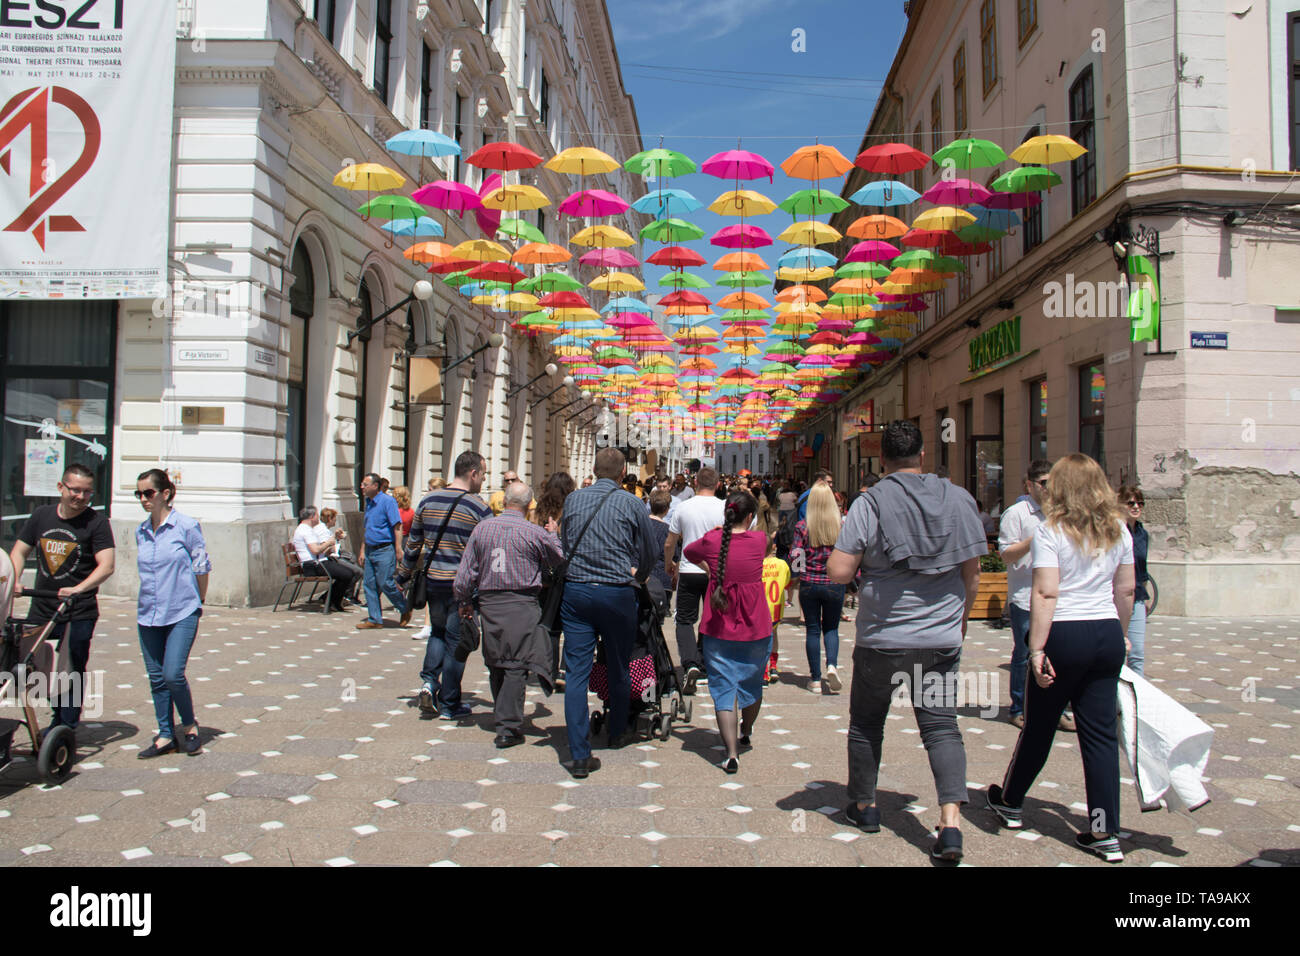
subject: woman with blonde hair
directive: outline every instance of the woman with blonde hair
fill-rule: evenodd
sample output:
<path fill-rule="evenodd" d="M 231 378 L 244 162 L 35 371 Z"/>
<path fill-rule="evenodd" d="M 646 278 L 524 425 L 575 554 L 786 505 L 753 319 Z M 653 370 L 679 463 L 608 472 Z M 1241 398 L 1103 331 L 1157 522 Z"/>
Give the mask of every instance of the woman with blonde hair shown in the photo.
<path fill-rule="evenodd" d="M 838 631 L 845 595 L 845 586 L 832 582 L 827 571 L 827 562 L 839 536 L 842 520 L 840 511 L 830 486 L 823 482 L 817 482 L 808 496 L 806 517 L 796 522 L 790 554 L 791 573 L 799 578 L 799 598 L 806 629 L 806 648 L 810 673 L 809 690 L 817 694 L 828 690 L 836 694 L 843 684 L 837 671 L 839 636 Z M 824 681 L 821 675 L 821 645 L 825 646 L 826 670 Z"/>
<path fill-rule="evenodd" d="M 1076 834 L 1076 845 L 1111 863 L 1123 862 L 1118 840 L 1120 783 L 1116 718 L 1117 680 L 1126 655 L 1126 632 L 1133 607 L 1135 580 L 1132 536 L 1121 514 L 1115 494 L 1098 464 L 1087 456 L 1076 453 L 1059 460 L 1050 472 L 1043 507 L 1045 522 L 1033 534 L 1030 626 L 1027 640 L 1031 677 L 1025 700 L 1025 723 L 1001 786 L 989 786 L 987 804 L 1009 829 L 1020 829 L 1024 798 L 1049 757 L 1057 724 L 1067 704 L 1073 705 L 1084 772 L 1090 832 Z"/>

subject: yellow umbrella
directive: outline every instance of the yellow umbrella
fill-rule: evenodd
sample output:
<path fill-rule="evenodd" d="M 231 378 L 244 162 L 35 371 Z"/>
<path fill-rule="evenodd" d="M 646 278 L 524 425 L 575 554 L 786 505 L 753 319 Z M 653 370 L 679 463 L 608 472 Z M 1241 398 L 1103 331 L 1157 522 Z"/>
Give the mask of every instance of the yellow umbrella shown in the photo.
<path fill-rule="evenodd" d="M 839 240 L 843 236 L 840 232 L 828 225 L 817 221 L 796 222 L 785 229 L 777 238 L 778 240 L 806 246 L 818 245 Z"/>
<path fill-rule="evenodd" d="M 954 231 L 972 223 L 976 221 L 976 217 L 965 210 L 952 206 L 937 206 L 922 213 L 915 218 L 912 223 L 912 229 L 932 231 Z"/>
<path fill-rule="evenodd" d="M 599 314 L 594 309 L 579 307 L 557 307 L 552 310 L 552 316 L 557 319 L 563 320 L 600 318 Z"/>
<path fill-rule="evenodd" d="M 608 247 L 625 247 L 634 245 L 636 241 L 624 231 L 612 225 L 606 224 L 596 224 L 583 229 L 569 240 L 571 244 L 593 247 L 597 246 Z"/>
<path fill-rule="evenodd" d="M 511 252 L 498 243 L 483 239 L 466 240 L 453 248 L 452 253 L 457 258 L 479 262 L 506 261 L 511 258 Z"/>
<path fill-rule="evenodd" d="M 375 163 L 362 163 L 348 166 L 341 170 L 332 181 L 333 185 L 352 190 L 379 191 L 400 188 L 406 181 L 404 176 L 397 171 Z"/>
<path fill-rule="evenodd" d="M 497 307 L 510 311 L 535 311 L 538 307 L 538 298 L 530 294 L 521 292 L 513 292 L 503 297 Z"/>
<path fill-rule="evenodd" d="M 1048 134 L 1033 137 L 1027 140 L 1010 154 L 1010 158 L 1024 164 L 1048 165 L 1074 159 L 1089 151 L 1069 137 L 1057 134 Z"/>
<path fill-rule="evenodd" d="M 606 173 L 620 168 L 619 162 L 600 150 L 590 147 L 570 147 L 557 154 L 545 163 L 545 168 L 561 173 L 583 175 Z"/>
<path fill-rule="evenodd" d="M 802 300 L 794 302 L 778 302 L 773 309 L 779 313 L 789 313 L 798 312 L 811 314 L 815 317 L 825 311 L 831 311 L 831 307 L 807 300 Z"/>
<path fill-rule="evenodd" d="M 751 357 L 762 353 L 763 349 L 756 345 L 739 342 L 734 342 L 727 345 L 721 350 L 726 353 L 733 353 Z"/>
<path fill-rule="evenodd" d="M 744 216 L 763 215 L 773 212 L 778 206 L 768 198 L 752 190 L 732 190 L 722 194 L 708 207 L 709 211 L 722 215 Z"/>
<path fill-rule="evenodd" d="M 550 205 L 550 200 L 538 189 L 532 185 L 512 184 L 502 186 L 483 197 L 482 204 L 485 208 L 507 211 L 529 210 L 541 208 Z"/>
<path fill-rule="evenodd" d="M 815 282 L 830 278 L 834 275 L 834 270 L 827 266 L 821 266 L 814 269 L 785 267 L 778 269 L 774 277 L 778 280 L 801 282 Z"/>
<path fill-rule="evenodd" d="M 640 291 L 645 289 L 644 283 L 637 277 L 625 272 L 616 271 L 601 276 L 589 283 L 589 287 L 601 292 L 619 292 L 617 293 Z"/>

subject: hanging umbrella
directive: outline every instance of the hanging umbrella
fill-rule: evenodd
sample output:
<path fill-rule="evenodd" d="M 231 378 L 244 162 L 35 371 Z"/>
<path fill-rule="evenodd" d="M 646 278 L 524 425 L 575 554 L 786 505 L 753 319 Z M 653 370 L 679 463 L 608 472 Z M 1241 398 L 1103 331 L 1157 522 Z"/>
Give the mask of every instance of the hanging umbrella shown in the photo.
<path fill-rule="evenodd" d="M 845 262 L 881 262 L 890 260 L 900 254 L 900 249 L 890 243 L 878 240 L 865 240 L 854 245 L 845 257 Z"/>
<path fill-rule="evenodd" d="M 568 240 L 572 244 L 591 247 L 599 246 L 606 247 L 626 247 L 634 245 L 636 241 L 624 231 L 612 225 L 606 224 L 597 224 L 585 228 Z"/>
<path fill-rule="evenodd" d="M 547 272 L 532 280 L 528 280 L 523 284 L 528 287 L 528 291 L 554 292 L 559 291 L 575 291 L 584 288 L 581 282 L 566 274 L 558 272 Z"/>
<path fill-rule="evenodd" d="M 703 265 L 706 261 L 703 256 L 691 249 L 680 246 L 667 246 L 648 257 L 645 261 L 649 264 L 664 266 L 673 269 L 679 269 Z"/>
<path fill-rule="evenodd" d="M 879 206 L 884 207 L 910 204 L 920 198 L 920 194 L 903 183 L 893 180 L 885 180 L 866 184 L 849 197 L 851 202 L 865 206 Z"/>
<path fill-rule="evenodd" d="M 750 287 L 770 283 L 771 279 L 758 271 L 744 271 L 730 272 L 717 279 L 715 284 L 732 288 L 739 287 Z"/>
<path fill-rule="evenodd" d="M 746 251 L 740 251 L 727 254 L 716 261 L 713 267 L 716 271 L 733 272 L 765 271 L 770 268 L 761 257 L 754 253 Z"/>
<path fill-rule="evenodd" d="M 833 270 L 827 265 L 815 267 L 801 265 L 797 266 L 782 266 L 776 272 L 774 278 L 779 281 L 804 282 L 815 282 L 830 278 L 833 274 Z"/>
<path fill-rule="evenodd" d="M 832 254 L 826 251 L 809 247 L 802 247 L 788 251 L 777 260 L 777 267 L 822 266 L 828 266 L 837 262 L 837 258 Z"/>
<path fill-rule="evenodd" d="M 709 211 L 722 215 L 745 216 L 769 214 L 777 208 L 771 200 L 759 193 L 749 190 L 732 190 L 722 194 L 708 207 Z"/>
<path fill-rule="evenodd" d="M 643 228 L 639 234 L 641 239 L 664 243 L 671 243 L 685 241 L 689 241 L 700 238 L 704 235 L 704 230 L 695 224 L 677 218 L 655 219 Z"/>
<path fill-rule="evenodd" d="M 621 214 L 629 209 L 629 204 L 619 196 L 604 190 L 584 190 L 572 194 L 560 203 L 557 208 L 562 213 L 576 218 L 589 217 L 601 218 Z"/>
<path fill-rule="evenodd" d="M 619 168 L 619 164 L 612 156 L 592 147 L 568 147 L 545 162 L 545 168 L 557 172 L 566 174 L 587 175 L 606 173 Z"/>
<path fill-rule="evenodd" d="M 490 261 L 482 264 L 469 271 L 468 276 L 472 279 L 511 283 L 515 283 L 525 278 L 525 273 L 504 261 Z M 529 308 L 536 307 L 535 301 Z"/>
<path fill-rule="evenodd" d="M 803 222 L 797 222 L 788 227 L 778 236 L 778 240 L 809 246 L 823 244 L 836 241 L 842 238 L 841 234 L 833 227 L 815 220 Z"/>
<path fill-rule="evenodd" d="M 399 236 L 410 237 L 443 237 L 445 232 L 442 226 L 434 219 L 428 216 L 421 216 L 413 222 L 406 220 L 395 220 L 380 226 L 380 228 L 395 237 Z"/>
<path fill-rule="evenodd" d="M 635 211 L 660 217 L 689 214 L 703 207 L 703 203 L 686 190 L 671 188 L 665 188 L 641 197 L 631 206 Z"/>
<path fill-rule="evenodd" d="M 925 153 L 904 143 L 889 142 L 875 145 L 859 153 L 853 164 L 870 172 L 892 176 L 896 176 L 923 168 L 931 160 Z"/>
<path fill-rule="evenodd" d="M 981 205 L 989 209 L 1008 210 L 1031 208 L 1042 203 L 1042 197 L 1033 192 L 1015 192 L 1013 193 L 995 193 L 985 200 Z"/>
<path fill-rule="evenodd" d="M 495 188 L 480 198 L 481 205 L 489 209 L 516 212 L 537 209 L 550 205 L 550 200 L 537 187 L 523 184 L 505 184 Z"/>
<path fill-rule="evenodd" d="M 772 182 L 775 170 L 771 163 L 762 156 L 745 150 L 735 149 L 717 153 L 705 160 L 700 166 L 701 172 L 725 180 L 755 179 L 766 177 Z"/>
<path fill-rule="evenodd" d="M 942 180 L 929 188 L 921 196 L 921 200 L 939 205 L 967 205 L 973 203 L 980 203 L 990 195 L 990 190 L 979 184 L 968 179 Z"/>
<path fill-rule="evenodd" d="M 477 262 L 500 261 L 510 260 L 510 252 L 504 247 L 497 243 L 483 239 L 464 241 L 452 249 L 452 254 L 459 258 Z"/>
<path fill-rule="evenodd" d="M 477 167 L 504 171 L 531 168 L 541 164 L 542 160 L 538 155 L 520 144 L 507 142 L 495 142 L 485 144 L 468 157 L 466 162 Z"/>
<path fill-rule="evenodd" d="M 499 223 L 495 234 L 517 239 L 524 239 L 531 243 L 546 243 L 546 237 L 537 227 L 523 220 L 512 218 L 504 218 Z"/>
<path fill-rule="evenodd" d="M 621 249 L 603 248 L 596 248 L 578 257 L 578 262 L 585 265 L 590 265 L 605 268 L 621 269 L 638 267 L 640 263 L 636 257 Z"/>
<path fill-rule="evenodd" d="M 370 163 L 361 163 L 345 167 L 332 179 L 332 184 L 351 190 L 373 192 L 399 188 L 405 184 L 405 178 L 400 172 L 378 164 Z"/>
<path fill-rule="evenodd" d="M 717 231 L 710 239 L 712 245 L 736 249 L 765 247 L 773 244 L 773 240 L 765 230 L 758 226 L 744 223 L 725 227 Z"/>
<path fill-rule="evenodd" d="M 898 237 L 906 233 L 908 226 L 901 220 L 891 216 L 880 214 L 861 217 L 853 222 L 844 233 L 851 238 L 886 240 Z"/>
<path fill-rule="evenodd" d="M 645 287 L 644 283 L 637 277 L 623 272 L 612 272 L 601 276 L 589 283 L 589 288 L 609 293 L 639 291 L 643 291 Z"/>
<path fill-rule="evenodd" d="M 853 168 L 853 163 L 832 146 L 820 144 L 798 147 L 780 166 L 787 176 L 815 181 L 826 178 L 835 178 L 843 175 Z"/>
<path fill-rule="evenodd" d="M 1000 176 L 991 183 L 992 190 L 1003 193 L 1017 193 L 1036 192 L 1062 183 L 1060 175 L 1042 166 L 1019 166 Z"/>
<path fill-rule="evenodd" d="M 995 166 L 1007 160 L 1007 156 L 1000 147 L 991 141 L 975 138 L 966 138 L 953 141 L 934 153 L 931 159 L 941 166 L 951 162 L 956 168 L 966 171 L 976 168 Z"/>
<path fill-rule="evenodd" d="M 462 151 L 460 145 L 454 140 L 439 132 L 426 129 L 405 130 L 388 139 L 385 144 L 386 149 L 391 152 L 428 158 L 446 156 L 459 156 Z"/>
<path fill-rule="evenodd" d="M 413 262 L 429 264 L 438 259 L 443 259 L 452 255 L 452 247 L 446 243 L 436 242 L 419 242 L 404 250 L 403 256 Z"/>
<path fill-rule="evenodd" d="M 687 287 L 696 289 L 711 288 L 710 282 L 701 277 L 691 273 L 681 272 L 670 272 L 659 278 L 658 284 L 664 286 Z"/>
<path fill-rule="evenodd" d="M 738 292 L 731 293 L 719 299 L 717 304 L 720 308 L 742 310 L 762 310 L 770 307 L 770 303 L 761 296 L 752 292 L 743 290 Z"/>
<path fill-rule="evenodd" d="M 624 163 L 624 168 L 636 175 L 644 177 L 672 177 L 697 172 L 697 167 L 693 160 L 682 153 L 660 147 L 639 152 L 628 158 Z"/>
<path fill-rule="evenodd" d="M 925 211 L 916 217 L 912 223 L 912 228 L 916 230 L 937 231 L 942 230 L 951 231 L 973 223 L 975 219 L 974 215 L 964 210 L 954 206 L 939 206 Z"/>
<path fill-rule="evenodd" d="M 1010 154 L 1010 158 L 1020 163 L 1041 165 L 1046 166 L 1054 163 L 1075 159 L 1089 151 L 1069 137 L 1057 134 L 1047 134 L 1033 137 L 1026 140 Z"/>
<path fill-rule="evenodd" d="M 386 195 L 373 198 L 357 209 L 363 216 L 392 219 L 403 218 L 413 223 L 418 221 L 422 214 L 428 211 L 415 201 L 405 196 L 390 196 Z"/>
<path fill-rule="evenodd" d="M 552 264 L 569 261 L 573 257 L 569 251 L 558 245 L 542 242 L 532 242 L 519 247 L 512 258 L 514 262 L 527 265 L 542 264 Z"/>
<path fill-rule="evenodd" d="M 800 190 L 793 193 L 779 204 L 779 208 L 793 216 L 812 216 L 837 213 L 848 207 L 849 203 L 828 189 L 817 188 Z"/>
<path fill-rule="evenodd" d="M 483 203 L 482 199 L 473 188 L 464 184 L 447 180 L 438 180 L 420 187 L 412 194 L 412 199 L 425 206 L 461 213 L 481 207 Z"/>

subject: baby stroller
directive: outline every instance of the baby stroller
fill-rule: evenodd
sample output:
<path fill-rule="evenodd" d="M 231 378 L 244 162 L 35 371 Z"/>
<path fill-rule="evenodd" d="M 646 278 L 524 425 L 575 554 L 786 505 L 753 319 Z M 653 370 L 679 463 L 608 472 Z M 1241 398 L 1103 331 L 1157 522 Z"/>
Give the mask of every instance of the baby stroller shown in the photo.
<path fill-rule="evenodd" d="M 10 762 L 12 737 L 20 727 L 25 727 L 31 742 L 31 752 L 36 756 L 38 772 L 48 785 L 58 784 L 68 777 L 75 758 L 75 747 L 72 728 L 64 726 L 53 727 L 42 739 L 36 710 L 30 699 L 31 693 L 43 684 L 52 696 L 58 675 L 58 648 L 49 642 L 50 634 L 67 620 L 72 600 L 64 599 L 52 619 L 44 625 L 30 627 L 24 619 L 15 619 L 9 615 L 13 594 L 11 565 L 6 557 L 2 564 L 9 569 L 7 576 L 0 571 L 0 606 L 4 612 L 3 634 L 0 643 L 0 714 L 12 708 L 16 713 L 14 717 L 0 716 L 0 771 Z M 57 592 L 43 592 L 21 589 L 19 595 L 57 598 Z"/>
<path fill-rule="evenodd" d="M 652 578 L 637 585 L 638 626 L 630 668 L 631 683 L 629 725 L 641 739 L 670 739 L 673 720 L 690 723 L 693 709 L 691 698 L 682 696 L 676 670 L 671 659 L 662 628 L 668 609 L 667 595 L 659 581 Z M 602 701 L 602 710 L 592 713 L 590 727 L 594 736 L 609 719 L 609 685 L 605 651 L 602 641 L 588 685 Z"/>

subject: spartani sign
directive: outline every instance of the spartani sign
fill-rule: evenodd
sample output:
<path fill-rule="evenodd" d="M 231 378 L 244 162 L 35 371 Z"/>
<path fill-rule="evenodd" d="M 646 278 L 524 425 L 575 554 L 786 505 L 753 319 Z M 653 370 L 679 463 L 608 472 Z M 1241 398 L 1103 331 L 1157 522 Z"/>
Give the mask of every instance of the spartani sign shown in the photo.
<path fill-rule="evenodd" d="M 20 3 L 0 1 L 0 298 L 59 299 L 157 298 L 165 292 L 177 4 L 155 0 L 44 0 Z"/>
<path fill-rule="evenodd" d="M 1011 319 L 1001 322 L 973 338 L 969 344 L 969 371 L 975 371 L 984 368 L 1009 357 L 1020 351 L 1020 316 L 1016 316 Z"/>

